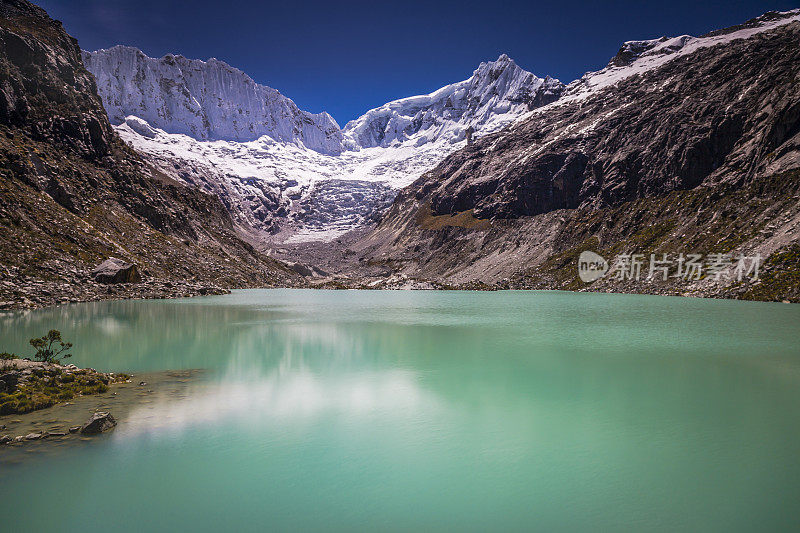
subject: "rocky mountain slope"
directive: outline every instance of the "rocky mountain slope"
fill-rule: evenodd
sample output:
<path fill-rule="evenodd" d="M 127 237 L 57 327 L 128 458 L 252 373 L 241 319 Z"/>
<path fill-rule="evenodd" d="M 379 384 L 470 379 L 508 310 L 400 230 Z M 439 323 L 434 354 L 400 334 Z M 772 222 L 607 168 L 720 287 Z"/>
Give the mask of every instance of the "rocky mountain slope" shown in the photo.
<path fill-rule="evenodd" d="M 769 299 L 797 298 L 800 287 L 800 52 L 800 11 L 768 14 L 747 23 L 698 38 L 688 36 L 625 43 L 606 68 L 569 84 L 559 101 L 532 111 L 509 128 L 481 138 L 473 145 L 456 152 L 401 192 L 374 232 L 353 247 L 361 253 L 362 265 L 447 284 L 483 283 L 497 286 L 538 287 L 735 296 Z M 724 277 L 688 281 L 674 277 L 661 283 L 606 277 L 587 285 L 578 280 L 577 259 L 581 251 L 591 249 L 609 260 L 618 254 L 699 254 L 761 255 L 765 260 L 762 279 L 748 283 Z"/>
<path fill-rule="evenodd" d="M 506 56 L 480 65 L 469 79 L 444 87 L 428 95 L 405 98 L 374 109 L 340 129 L 327 114 L 314 115 L 302 111 L 274 89 L 257 84 L 241 72 L 218 60 L 201 61 L 170 55 L 159 59 L 149 58 L 137 49 L 121 46 L 84 54 L 87 67 L 97 78 L 99 91 L 109 116 L 122 138 L 142 153 L 163 172 L 177 180 L 219 196 L 238 224 L 246 231 L 263 237 L 266 232 L 274 242 L 329 239 L 368 223 L 391 202 L 396 191 L 439 162 L 446 155 L 465 144 L 465 130 L 471 126 L 480 136 L 501 128 L 529 110 L 557 99 L 564 87 L 558 80 L 538 77 L 522 69 Z"/>
<path fill-rule="evenodd" d="M 58 302 L 125 296 L 161 296 L 220 291 L 222 287 L 296 283 L 299 278 L 276 261 L 262 255 L 237 236 L 228 213 L 217 198 L 177 182 L 151 166 L 122 141 L 111 126 L 97 94 L 94 77 L 84 68 L 78 43 L 41 9 L 23 0 L 0 0 L 0 217 L 0 307 L 32 306 Z M 141 285 L 103 286 L 89 279 L 92 268 L 111 255 L 137 264 L 146 279 Z"/>

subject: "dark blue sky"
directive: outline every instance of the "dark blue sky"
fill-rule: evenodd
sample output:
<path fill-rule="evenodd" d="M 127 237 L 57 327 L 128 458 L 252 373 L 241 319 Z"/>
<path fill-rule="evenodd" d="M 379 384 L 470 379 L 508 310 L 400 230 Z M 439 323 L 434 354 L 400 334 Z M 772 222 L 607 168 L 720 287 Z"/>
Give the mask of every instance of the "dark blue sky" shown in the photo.
<path fill-rule="evenodd" d="M 430 92 L 445 84 L 468 78 L 481 61 L 493 60 L 505 52 L 521 66 L 539 76 L 550 75 L 567 83 L 589 70 L 603 67 L 624 40 L 647 39 L 663 35 L 698 34 L 742 22 L 769 10 L 786 10 L 798 7 L 797 1 L 774 0 L 672 1 L 665 2 L 635 1 L 597 3 L 583 0 L 534 2 L 463 1 L 308 1 L 277 2 L 201 0 L 182 2 L 163 0 L 34 0 L 63 24 L 87 51 L 119 44 L 134 45 L 155 58 L 170 52 L 201 59 L 216 57 L 244 71 L 259 83 L 275 87 L 309 112 L 329 111 L 340 124 L 392 99 Z"/>

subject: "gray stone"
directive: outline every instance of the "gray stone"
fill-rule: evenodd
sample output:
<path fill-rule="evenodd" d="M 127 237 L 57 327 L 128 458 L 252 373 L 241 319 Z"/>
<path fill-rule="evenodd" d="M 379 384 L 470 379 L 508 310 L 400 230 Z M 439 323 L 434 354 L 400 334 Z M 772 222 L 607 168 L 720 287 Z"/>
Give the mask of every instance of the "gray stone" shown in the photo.
<path fill-rule="evenodd" d="M 135 264 L 128 263 L 118 258 L 109 258 L 94 269 L 91 273 L 94 280 L 100 283 L 108 284 L 125 283 L 139 283 L 142 279 Z"/>
<path fill-rule="evenodd" d="M 116 426 L 116 421 L 110 413 L 104 412 L 96 412 L 92 416 L 79 430 L 81 434 L 98 434 L 111 429 Z"/>
<path fill-rule="evenodd" d="M 301 276 L 308 277 L 313 275 L 313 272 L 311 268 L 301 263 L 297 262 L 292 262 L 294 263 L 289 263 L 289 267 L 295 272 L 301 275 Z"/>

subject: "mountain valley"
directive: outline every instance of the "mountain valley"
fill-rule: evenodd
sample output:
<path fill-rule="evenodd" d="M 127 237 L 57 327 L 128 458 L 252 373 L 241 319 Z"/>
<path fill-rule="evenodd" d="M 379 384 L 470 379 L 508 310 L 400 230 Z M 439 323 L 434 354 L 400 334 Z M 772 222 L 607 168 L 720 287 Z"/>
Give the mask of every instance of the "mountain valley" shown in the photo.
<path fill-rule="evenodd" d="M 470 77 L 427 94 L 389 102 L 340 127 L 328 113 L 303 112 L 291 99 L 217 59 L 195 60 L 172 54 L 153 59 L 128 45 L 83 52 L 57 21 L 24 0 L 3 0 L 0 142 L 4 176 L 0 201 L 5 277 L 0 282 L 2 307 L 27 307 L 98 298 L 195 294 L 258 286 L 306 286 L 336 288 L 532 288 L 632 292 L 791 301 L 800 299 L 800 106 L 800 11 L 771 12 L 743 24 L 702 35 L 625 42 L 605 67 L 567 84 L 523 70 L 507 55 L 480 64 Z M 578 255 L 588 249 L 611 261 L 621 254 L 657 255 L 704 254 L 763 258 L 762 279 L 670 277 L 659 282 L 608 276 L 588 284 L 578 279 Z M 91 268 L 112 255 L 138 265 L 146 276 L 143 284 L 105 287 L 91 280 Z"/>

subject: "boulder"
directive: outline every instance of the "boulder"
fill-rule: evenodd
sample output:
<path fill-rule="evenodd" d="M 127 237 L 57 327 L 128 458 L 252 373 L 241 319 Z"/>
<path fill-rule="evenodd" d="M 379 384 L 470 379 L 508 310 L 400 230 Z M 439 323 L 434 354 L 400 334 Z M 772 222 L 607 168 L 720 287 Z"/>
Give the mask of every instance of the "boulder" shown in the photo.
<path fill-rule="evenodd" d="M 92 416 L 79 430 L 81 434 L 98 434 L 111 429 L 116 426 L 116 421 L 110 413 L 104 412 L 96 412 Z"/>
<path fill-rule="evenodd" d="M 311 266 L 298 262 L 289 262 L 287 264 L 291 270 L 305 277 L 327 277 L 329 274 L 325 271 L 315 266 Z"/>
<path fill-rule="evenodd" d="M 100 283 L 108 284 L 123 283 L 137 283 L 143 281 L 135 264 L 128 263 L 118 258 L 109 258 L 94 269 L 91 273 L 94 280 Z"/>
<path fill-rule="evenodd" d="M 302 276 L 307 277 L 312 276 L 313 272 L 311 268 L 301 263 L 297 262 L 288 263 L 289 268 Z"/>

